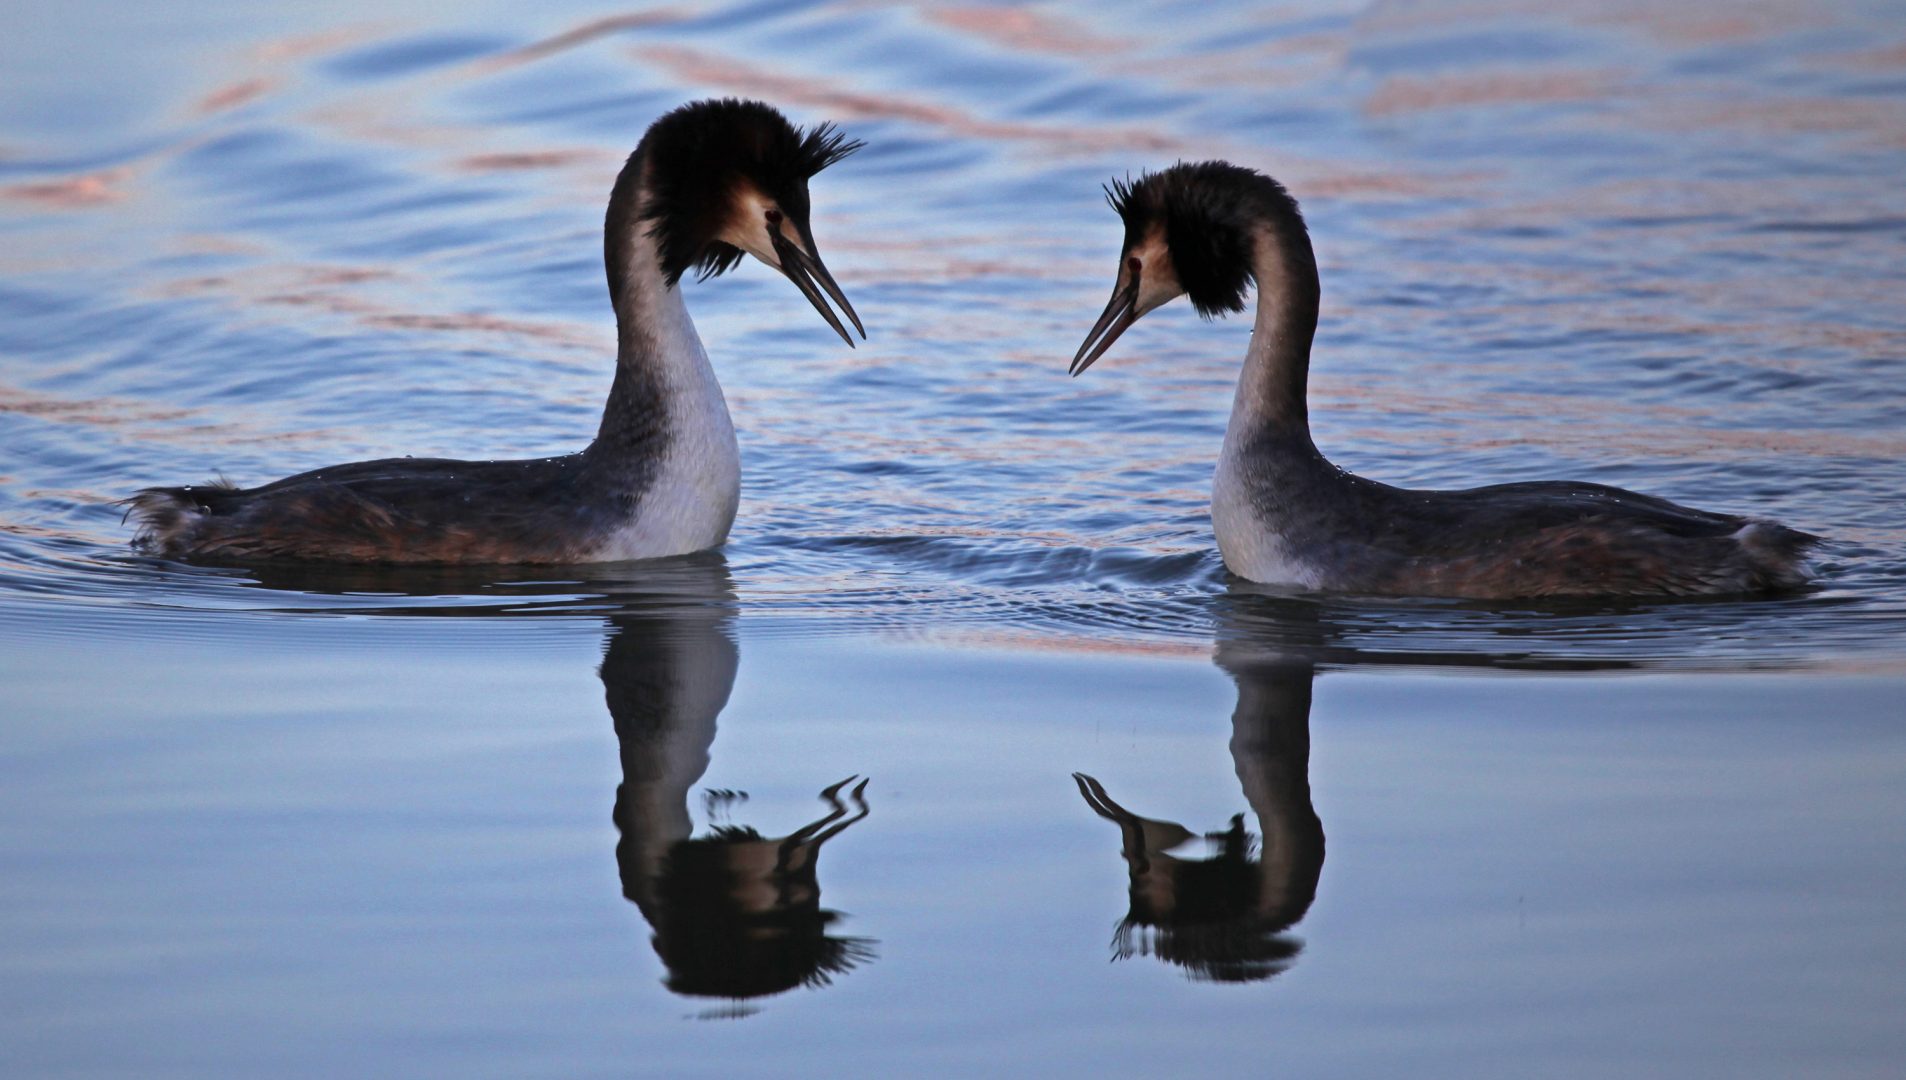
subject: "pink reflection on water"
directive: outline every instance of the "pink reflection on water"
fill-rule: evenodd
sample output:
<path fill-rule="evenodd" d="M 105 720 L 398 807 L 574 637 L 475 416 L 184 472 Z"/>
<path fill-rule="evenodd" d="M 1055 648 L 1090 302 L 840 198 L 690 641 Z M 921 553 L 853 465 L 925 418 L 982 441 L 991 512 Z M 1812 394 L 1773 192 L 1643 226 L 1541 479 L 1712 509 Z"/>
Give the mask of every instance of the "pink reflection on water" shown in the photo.
<path fill-rule="evenodd" d="M 1737 44 L 1811 28 L 1821 19 L 1820 5 L 1779 0 L 1738 0 L 1725 4 L 1669 4 L 1643 0 L 1545 0 L 1537 3 L 1503 5 L 1508 12 L 1535 14 L 1550 14 L 1586 25 L 1606 25 L 1638 30 L 1663 43 L 1675 46 Z"/>
<path fill-rule="evenodd" d="M 1499 174 L 1472 170 L 1434 174 L 1344 168 L 1320 162 L 1296 161 L 1279 164 L 1274 173 L 1282 180 L 1300 188 L 1299 198 L 1362 200 L 1377 198 L 1410 199 L 1428 196 L 1471 193 L 1478 187 L 1496 178 Z"/>
<path fill-rule="evenodd" d="M 1277 90 L 1292 91 L 1311 85 L 1323 94 L 1335 94 L 1327 86 L 1327 79 L 1342 73 L 1347 39 L 1333 35 L 1308 35 L 1249 48 L 1218 52 L 1200 58 L 1196 64 L 1186 64 L 1181 58 L 1139 59 L 1120 63 L 1121 70 L 1163 85 L 1197 91 L 1228 93 Z"/>
<path fill-rule="evenodd" d="M 598 150 L 580 149 L 559 150 L 504 152 L 472 155 L 461 158 L 455 164 L 459 170 L 474 172 L 495 172 L 552 169 L 587 163 L 613 165 L 616 156 Z"/>
<path fill-rule="evenodd" d="M 528 64 L 629 30 L 681 21 L 690 16 L 691 12 L 676 8 L 653 8 L 595 19 L 555 35 L 507 52 L 475 61 L 471 66 L 474 71 L 485 74 Z"/>
<path fill-rule="evenodd" d="M 50 180 L 29 182 L 0 187 L 0 197 L 32 203 L 48 209 L 71 210 L 90 209 L 117 203 L 127 197 L 122 185 L 132 174 L 131 168 L 121 166 Z"/>
<path fill-rule="evenodd" d="M 141 422 L 162 423 L 192 416 L 193 409 L 159 407 L 129 399 L 100 398 L 78 399 L 63 397 L 0 384 L 0 413 L 10 413 L 66 422 L 103 426 L 116 426 L 135 419 Z"/>
<path fill-rule="evenodd" d="M 1495 22 L 1526 24 L 1559 20 L 1583 26 L 1616 28 L 1635 31 L 1667 46 L 1735 44 L 1808 28 L 1822 19 L 1816 5 L 1780 0 L 1733 0 L 1725 4 L 1670 4 L 1647 0 L 1439 0 L 1435 3 L 1399 3 L 1376 5 L 1358 17 L 1358 31 L 1364 35 L 1439 31 L 1447 28 Z"/>
<path fill-rule="evenodd" d="M 1906 149 L 1906 112 L 1896 101 L 1820 97 L 1816 98 L 1793 98 L 1772 102 L 1739 102 L 1715 103 L 1706 108 L 1692 107 L 1660 118 L 1668 125 L 1682 124 L 1703 128 L 1723 126 L 1773 134 L 1823 133 L 1862 136 L 1869 145 L 1887 149 Z"/>
<path fill-rule="evenodd" d="M 1906 68 L 1906 40 L 1900 42 L 1831 55 L 1823 59 L 1826 64 L 1855 70 L 1898 71 Z"/>
<path fill-rule="evenodd" d="M 257 100 L 279 89 L 283 84 L 281 79 L 267 77 L 251 77 L 232 82 L 202 97 L 195 105 L 194 110 L 202 115 L 230 111 Z"/>
<path fill-rule="evenodd" d="M 1435 77 L 1393 77 L 1385 80 L 1363 101 L 1363 112 L 1373 116 L 1391 116 L 1418 111 L 1485 106 L 1522 106 L 1540 103 L 1580 102 L 1606 97 L 1622 83 L 1625 74 L 1612 70 L 1549 70 L 1451 75 Z"/>
<path fill-rule="evenodd" d="M 998 7 L 942 7 L 928 9 L 925 17 L 931 22 L 1004 46 L 1024 51 L 1056 55 L 1107 55 L 1125 51 L 1133 46 L 1132 40 L 1098 34 L 1077 23 L 1058 16 L 1029 10 Z"/>
<path fill-rule="evenodd" d="M 963 138 L 978 140 L 1034 141 L 1057 148 L 1081 150 L 1145 150 L 1163 153 L 1174 151 L 1186 152 L 1187 142 L 1174 134 L 1140 129 L 1083 128 L 987 120 L 948 105 L 911 100 L 889 93 L 853 91 L 813 78 L 774 73 L 755 60 L 744 62 L 709 51 L 677 46 L 655 46 L 635 49 L 637 58 L 662 66 L 684 82 L 719 87 L 726 91 L 824 110 L 841 119 L 865 118 L 901 120 L 943 129 Z"/>
<path fill-rule="evenodd" d="M 289 431 L 262 428 L 237 420 L 221 418 L 208 409 L 163 406 L 136 399 L 109 396 L 67 397 L 0 384 L 0 412 L 32 416 L 41 420 L 82 428 L 113 430 L 115 439 L 146 443 L 206 448 L 272 444 L 326 444 L 339 441 L 343 433 L 321 429 Z M 119 496 L 99 493 L 94 501 L 112 501 Z"/>
<path fill-rule="evenodd" d="M 258 305 L 304 309 L 347 318 L 361 326 L 374 329 L 466 334 L 475 336 L 525 339 L 570 352 L 607 356 L 614 354 L 607 333 L 588 330 L 575 324 L 512 318 L 478 312 L 435 312 L 407 310 L 379 299 L 357 286 L 394 281 L 399 276 L 388 268 L 284 264 L 250 267 L 240 276 L 211 275 L 173 279 L 157 286 L 158 295 L 170 297 L 198 296 L 237 300 Z M 395 287 L 384 290 L 416 301 L 415 289 Z M 539 354 L 537 364 L 556 363 L 553 357 Z"/>
<path fill-rule="evenodd" d="M 270 64 L 275 64 L 331 56 L 366 43 L 391 32 L 391 24 L 359 23 L 315 32 L 287 36 L 261 43 L 250 50 L 251 58 Z"/>

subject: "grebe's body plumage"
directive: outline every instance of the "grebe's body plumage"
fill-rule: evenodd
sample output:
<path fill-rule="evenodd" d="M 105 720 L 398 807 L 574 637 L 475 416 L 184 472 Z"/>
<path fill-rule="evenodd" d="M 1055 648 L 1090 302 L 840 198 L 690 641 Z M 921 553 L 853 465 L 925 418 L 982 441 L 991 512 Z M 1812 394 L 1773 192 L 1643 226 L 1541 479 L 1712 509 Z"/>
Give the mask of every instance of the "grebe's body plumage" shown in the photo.
<path fill-rule="evenodd" d="M 1257 284 L 1257 316 L 1214 480 L 1211 518 L 1228 569 L 1255 582 L 1319 591 L 1484 598 L 1555 596 L 1686 596 L 1760 593 L 1804 586 L 1803 555 L 1819 538 L 1775 523 L 1693 509 L 1666 500 L 1587 482 L 1529 482 L 1453 491 L 1401 489 L 1355 476 L 1331 464 L 1310 440 L 1305 394 L 1320 292 L 1314 254 L 1297 204 L 1275 180 L 1224 162 L 1176 166 L 1108 191 L 1127 231 L 1113 298 L 1074 359 L 1073 374 L 1083 371 L 1138 317 L 1181 294 L 1205 317 L 1243 310 L 1246 287 Z"/>
<path fill-rule="evenodd" d="M 859 329 L 859 321 L 821 262 L 808 223 L 807 179 L 859 147 L 825 125 L 803 132 L 763 103 L 722 100 L 685 105 L 655 122 L 622 169 L 605 220 L 605 264 L 618 325 L 617 370 L 596 439 L 580 453 L 551 458 L 495 462 L 400 458 L 322 468 L 248 490 L 224 484 L 146 489 L 129 500 L 141 547 L 167 556 L 232 560 L 295 559 L 393 563 L 575 563 L 662 557 L 715 548 L 724 542 L 737 510 L 740 481 L 738 444 L 719 384 L 679 291 L 680 278 L 692 268 L 705 278 L 729 270 L 746 252 L 786 274 L 844 339 L 853 342 L 822 296 L 830 297 Z"/>

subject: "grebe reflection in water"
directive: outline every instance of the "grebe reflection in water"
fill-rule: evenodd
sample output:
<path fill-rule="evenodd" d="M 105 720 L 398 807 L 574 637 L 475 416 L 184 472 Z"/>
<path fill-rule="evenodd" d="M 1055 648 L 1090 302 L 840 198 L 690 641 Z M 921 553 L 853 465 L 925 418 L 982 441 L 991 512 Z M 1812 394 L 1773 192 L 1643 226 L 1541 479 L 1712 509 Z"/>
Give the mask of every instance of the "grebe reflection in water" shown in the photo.
<path fill-rule="evenodd" d="M 1129 911 L 1114 930 L 1114 958 L 1151 954 L 1202 981 L 1243 982 L 1267 979 L 1287 969 L 1303 947 L 1288 931 L 1306 915 L 1315 897 L 1325 855 L 1325 833 L 1312 805 L 1309 781 L 1309 717 L 1314 667 L 1309 661 L 1222 645 L 1217 660 L 1232 675 L 1238 689 L 1229 750 L 1258 833 L 1248 830 L 1243 813 L 1232 816 L 1227 829 L 1201 836 L 1177 822 L 1141 817 L 1116 802 L 1097 779 L 1080 773 L 1072 774 L 1088 806 L 1120 828 L 1129 877 Z M 1192 857 L 1184 849 L 1201 838 L 1213 851 L 1207 858 Z"/>
<path fill-rule="evenodd" d="M 634 902 L 652 929 L 652 945 L 667 969 L 665 985 L 679 995 L 744 1002 L 803 986 L 818 987 L 874 958 L 874 941 L 832 933 L 841 914 L 821 908 L 817 859 L 824 844 L 868 815 L 865 779 L 849 778 L 820 791 L 828 812 L 784 836 L 768 837 L 748 826 L 722 825 L 696 837 L 690 811 L 691 790 L 708 769 L 718 716 L 728 699 L 739 663 L 728 605 L 712 605 L 657 616 L 617 614 L 600 672 L 619 745 L 622 777 L 612 814 L 620 835 L 615 854 L 625 897 Z M 718 793 L 711 802 L 738 803 L 735 793 Z"/>

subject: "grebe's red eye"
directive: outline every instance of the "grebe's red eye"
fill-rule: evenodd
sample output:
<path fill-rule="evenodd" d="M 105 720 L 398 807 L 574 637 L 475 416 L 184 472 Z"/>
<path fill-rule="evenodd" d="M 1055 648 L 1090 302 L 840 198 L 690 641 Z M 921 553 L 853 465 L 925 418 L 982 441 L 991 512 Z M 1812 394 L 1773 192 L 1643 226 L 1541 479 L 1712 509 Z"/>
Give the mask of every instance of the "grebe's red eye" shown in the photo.
<path fill-rule="evenodd" d="M 1138 256 L 1133 256 L 1127 259 L 1127 264 L 1130 271 L 1135 274 L 1139 273 L 1142 269 L 1142 261 Z"/>
<path fill-rule="evenodd" d="M 782 212 L 778 209 L 770 209 L 766 210 L 765 215 L 766 220 L 769 225 L 778 225 L 782 219 Z"/>

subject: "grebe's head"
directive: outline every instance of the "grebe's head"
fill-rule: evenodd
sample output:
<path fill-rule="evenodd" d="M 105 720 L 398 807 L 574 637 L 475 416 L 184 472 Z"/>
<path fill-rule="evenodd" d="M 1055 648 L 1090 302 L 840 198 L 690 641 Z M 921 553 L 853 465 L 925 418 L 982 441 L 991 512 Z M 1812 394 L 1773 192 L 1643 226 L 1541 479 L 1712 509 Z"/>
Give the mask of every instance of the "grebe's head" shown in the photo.
<path fill-rule="evenodd" d="M 662 271 L 671 287 L 691 268 L 703 279 L 726 272 L 748 253 L 789 278 L 851 347 L 853 341 L 823 297 L 823 289 L 865 338 L 859 319 L 821 260 L 810 227 L 809 179 L 862 147 L 826 122 L 806 130 L 793 125 L 775 108 L 757 101 L 711 99 L 684 105 L 655 120 L 625 168 L 610 202 L 607 239 L 611 289 L 619 295 L 630 230 L 642 227 L 655 240 Z"/>
<path fill-rule="evenodd" d="M 1243 311 L 1246 290 L 1254 281 L 1254 248 L 1265 228 L 1279 238 L 1306 236 L 1296 202 L 1277 181 L 1258 172 L 1221 161 L 1177 164 L 1158 173 L 1144 173 L 1136 182 L 1115 180 L 1104 189 L 1109 203 L 1124 221 L 1124 238 L 1119 269 L 1111 299 L 1074 358 L 1070 371 L 1074 376 L 1086 370 L 1136 319 L 1184 294 L 1203 318 Z"/>

